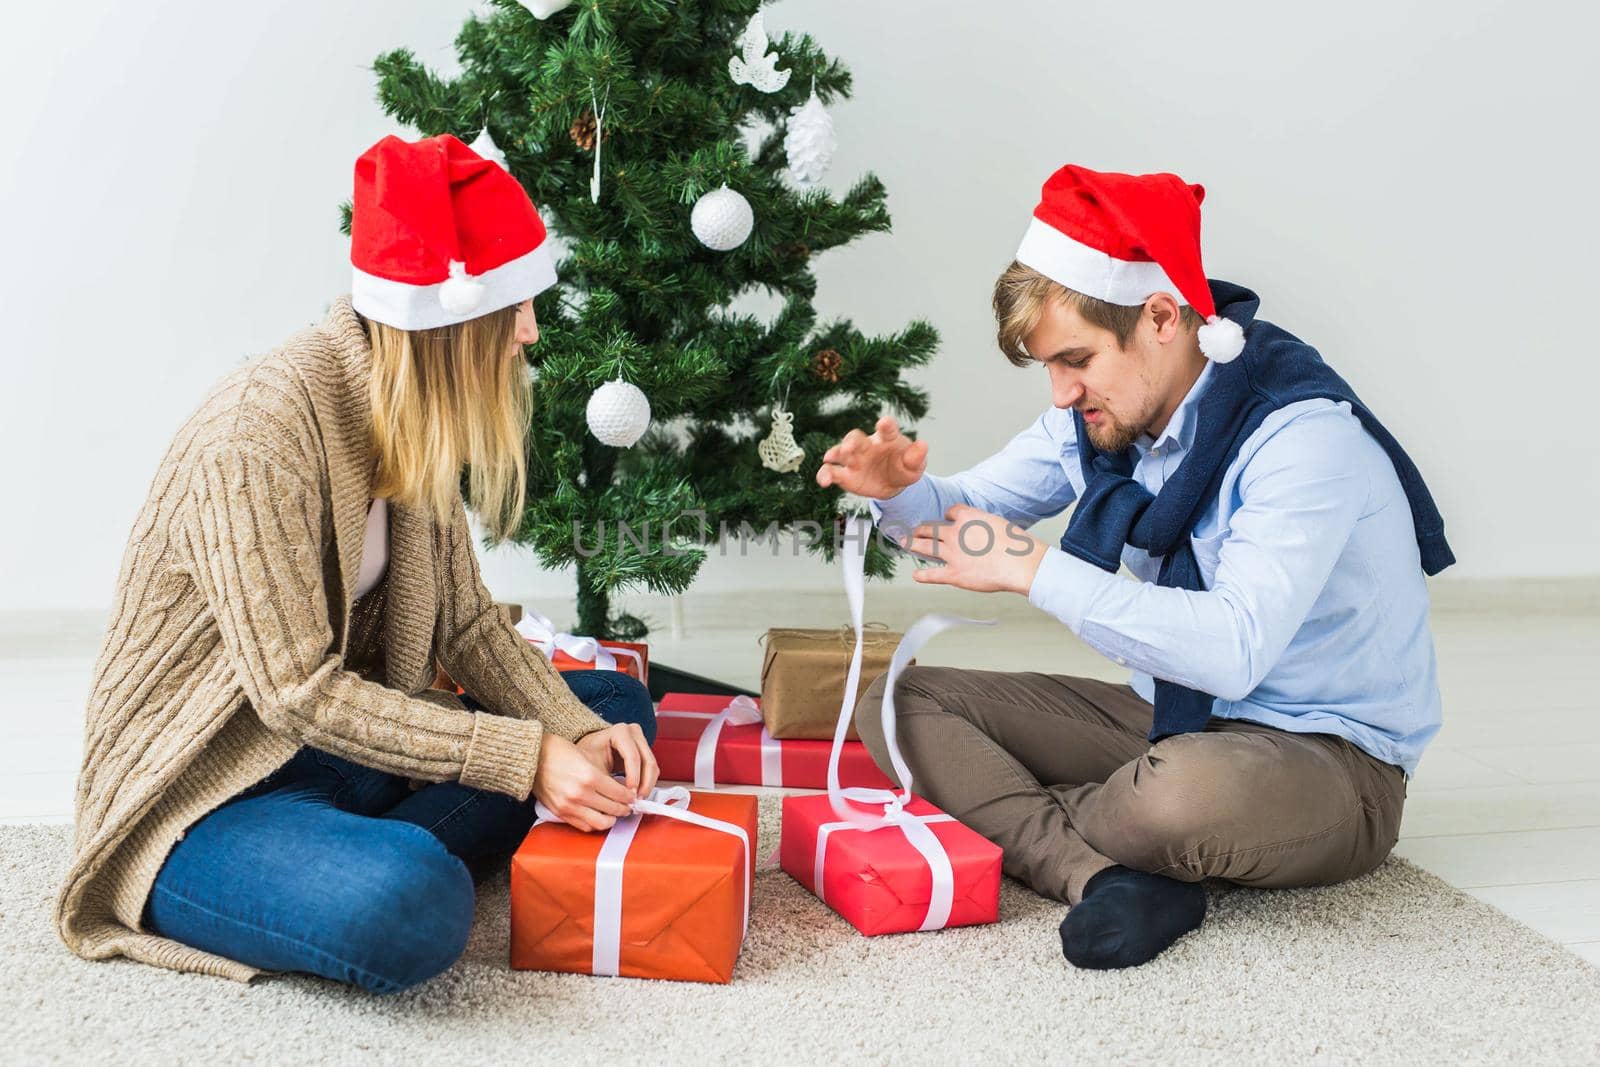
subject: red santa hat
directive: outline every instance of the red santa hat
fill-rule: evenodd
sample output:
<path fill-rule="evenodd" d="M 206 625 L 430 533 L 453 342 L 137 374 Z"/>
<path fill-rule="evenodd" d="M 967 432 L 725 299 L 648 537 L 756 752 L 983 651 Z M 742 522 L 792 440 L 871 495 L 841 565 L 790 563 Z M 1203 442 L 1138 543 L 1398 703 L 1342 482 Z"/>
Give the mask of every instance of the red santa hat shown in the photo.
<path fill-rule="evenodd" d="M 1197 337 L 1202 353 L 1220 364 L 1238 357 L 1245 340 L 1239 324 L 1218 316 L 1202 265 L 1200 245 L 1200 209 L 1205 190 L 1169 173 L 1137 175 L 1092 171 L 1072 164 L 1060 168 L 1047 180 L 1015 259 L 1062 285 L 1090 297 L 1118 305 L 1140 305 L 1155 292 L 1167 292 L 1199 313 L 1206 320 Z"/>
<path fill-rule="evenodd" d="M 545 227 L 521 184 L 498 164 L 482 157 L 453 135 L 440 135 L 410 143 L 390 134 L 371 147 L 356 161 L 351 225 L 352 305 L 359 314 L 401 329 L 414 330 L 457 324 L 518 303 L 554 285 L 556 276 Z"/>

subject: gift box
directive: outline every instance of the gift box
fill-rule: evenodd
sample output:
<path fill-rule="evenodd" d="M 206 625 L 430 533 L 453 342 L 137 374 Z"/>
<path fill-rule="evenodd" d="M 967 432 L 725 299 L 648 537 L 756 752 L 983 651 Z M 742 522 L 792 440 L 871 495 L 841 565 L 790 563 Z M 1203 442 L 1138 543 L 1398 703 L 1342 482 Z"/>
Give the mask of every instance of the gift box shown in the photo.
<path fill-rule="evenodd" d="M 903 638 L 891 634 L 893 647 L 884 651 L 886 682 L 880 714 L 889 755 L 904 788 L 898 791 L 829 784 L 827 794 L 783 798 L 780 855 L 783 869 L 866 935 L 932 930 L 997 921 L 1002 849 L 914 794 L 913 772 L 896 744 L 894 681 L 927 641 L 953 626 L 987 623 L 951 615 L 933 614 L 916 619 Z M 840 553 L 841 571 L 852 620 L 846 643 L 852 655 L 882 641 L 882 631 L 873 632 L 863 621 L 865 554 L 872 525 L 862 516 L 848 522 Z M 868 683 L 868 669 L 850 679 L 847 656 L 835 707 L 830 758 L 842 753 L 860 685 Z M 769 636 L 769 662 L 774 655 Z"/>
<path fill-rule="evenodd" d="M 615 670 L 648 684 L 648 646 L 644 643 L 601 640 L 596 643 L 607 656 L 580 658 L 563 649 L 558 647 L 546 654 L 557 671 L 602 669 Z"/>
<path fill-rule="evenodd" d="M 921 798 L 914 797 L 900 809 L 898 803 L 866 805 L 865 812 L 877 818 L 883 812 L 896 821 L 865 830 L 839 819 L 827 795 L 790 796 L 783 799 L 780 854 L 782 867 L 866 936 L 996 922 L 1003 850 Z"/>
<path fill-rule="evenodd" d="M 648 683 L 648 650 L 645 644 L 579 636 L 557 630 L 550 618 L 530 609 L 524 609 L 523 616 L 516 624 L 517 631 L 542 651 L 558 671 L 597 669 L 618 671 L 631 676 L 644 683 Z"/>
<path fill-rule="evenodd" d="M 579 638 L 563 633 L 555 634 L 549 641 L 527 636 L 524 623 L 517 626 L 525 638 L 540 648 L 557 671 L 602 669 L 620 671 L 648 685 L 649 652 L 646 643 Z M 441 665 L 435 663 L 436 675 L 431 687 L 461 694 L 465 690 L 454 682 Z"/>
<path fill-rule="evenodd" d="M 855 643 L 855 634 L 848 627 L 834 630 L 770 629 L 766 634 L 760 687 L 763 715 L 769 732 L 777 738 L 832 740 L 844 696 L 846 679 Z M 887 670 L 891 656 L 903 635 L 882 629 L 866 628 L 862 637 L 863 654 L 860 685 L 862 691 Z M 846 737 L 851 741 L 859 740 L 853 721 Z"/>
<path fill-rule="evenodd" d="M 511 861 L 510 963 L 512 968 L 724 983 L 731 979 L 747 926 L 757 832 L 757 798 L 747 795 L 660 789 L 606 833 L 585 833 L 558 822 L 536 822 Z M 661 808 L 678 812 L 670 818 Z"/>
<path fill-rule="evenodd" d="M 664 694 L 657 708 L 657 736 L 653 747 L 663 780 L 695 782 L 696 788 L 711 789 L 720 783 L 826 789 L 831 743 L 818 740 L 780 740 L 772 736 L 762 722 L 759 702 L 753 698 L 680 693 Z M 888 788 L 891 784 L 860 741 L 844 742 L 840 760 L 840 781 L 844 787 Z"/>

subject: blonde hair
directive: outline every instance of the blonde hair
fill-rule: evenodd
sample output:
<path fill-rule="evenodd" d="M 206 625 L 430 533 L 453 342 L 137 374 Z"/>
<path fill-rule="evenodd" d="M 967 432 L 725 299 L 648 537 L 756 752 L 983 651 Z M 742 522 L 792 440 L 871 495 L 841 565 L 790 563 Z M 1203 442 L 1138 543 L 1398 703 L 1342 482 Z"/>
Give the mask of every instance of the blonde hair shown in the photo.
<path fill-rule="evenodd" d="M 1119 346 L 1126 344 L 1143 313 L 1144 305 L 1117 305 L 1091 297 L 1061 285 L 1029 266 L 1013 260 L 996 282 L 993 297 L 999 346 L 1010 362 L 1018 366 L 1029 366 L 1033 361 L 1022 340 L 1037 326 L 1048 303 L 1060 299 L 1076 310 L 1088 324 L 1112 331 Z M 1185 303 L 1180 311 L 1180 325 L 1196 329 L 1203 324 L 1203 318 Z"/>
<path fill-rule="evenodd" d="M 461 485 L 463 464 L 469 468 L 468 503 L 495 540 L 510 537 L 520 527 L 525 500 L 526 472 L 525 442 L 532 410 L 532 394 L 522 347 L 514 343 L 517 307 L 513 306 L 452 326 L 408 331 L 367 319 L 367 330 L 373 355 L 370 388 L 373 442 L 378 461 L 373 494 L 405 505 L 429 509 L 441 525 L 449 523 Z"/>

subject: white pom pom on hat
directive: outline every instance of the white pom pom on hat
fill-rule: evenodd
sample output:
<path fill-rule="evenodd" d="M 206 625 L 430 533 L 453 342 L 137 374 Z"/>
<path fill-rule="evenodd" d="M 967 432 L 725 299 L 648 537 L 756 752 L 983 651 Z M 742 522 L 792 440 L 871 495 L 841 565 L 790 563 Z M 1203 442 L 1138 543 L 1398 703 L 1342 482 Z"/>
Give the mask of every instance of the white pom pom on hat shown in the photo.
<path fill-rule="evenodd" d="M 1218 315 L 1202 263 L 1200 245 L 1200 207 L 1206 190 L 1171 173 L 1136 175 L 1094 171 L 1070 164 L 1057 170 L 1046 182 L 1015 259 L 1069 289 L 1105 302 L 1126 306 L 1140 305 L 1156 292 L 1173 293 L 1200 314 L 1205 322 L 1197 334 L 1202 353 L 1217 364 L 1238 358 L 1245 345 L 1244 331 L 1237 323 Z"/>
<path fill-rule="evenodd" d="M 1215 363 L 1229 363 L 1242 353 L 1245 342 L 1244 332 L 1238 323 L 1214 314 L 1198 330 L 1198 343 L 1202 353 Z"/>
<path fill-rule="evenodd" d="M 464 261 L 451 260 L 448 267 L 449 278 L 439 286 L 438 296 L 441 306 L 453 315 L 464 316 L 472 314 L 482 303 L 485 288 L 482 282 L 467 275 Z"/>

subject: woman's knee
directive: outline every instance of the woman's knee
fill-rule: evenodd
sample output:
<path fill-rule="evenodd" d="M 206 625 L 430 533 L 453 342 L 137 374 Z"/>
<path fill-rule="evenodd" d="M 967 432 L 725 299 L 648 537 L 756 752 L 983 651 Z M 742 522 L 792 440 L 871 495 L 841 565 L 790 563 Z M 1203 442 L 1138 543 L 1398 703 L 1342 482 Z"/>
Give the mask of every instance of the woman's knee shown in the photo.
<path fill-rule="evenodd" d="M 612 725 L 627 723 L 638 725 L 645 736 L 647 742 L 653 744 L 657 728 L 654 704 L 647 687 L 634 677 L 614 671 L 610 680 L 613 690 L 593 710 Z"/>
<path fill-rule="evenodd" d="M 349 874 L 346 910 L 334 941 L 323 948 L 336 977 L 378 994 L 405 991 L 449 969 L 464 951 L 471 928 L 475 903 L 472 879 L 465 865 L 429 832 L 413 824 L 398 821 L 386 823 L 370 864 Z"/>

